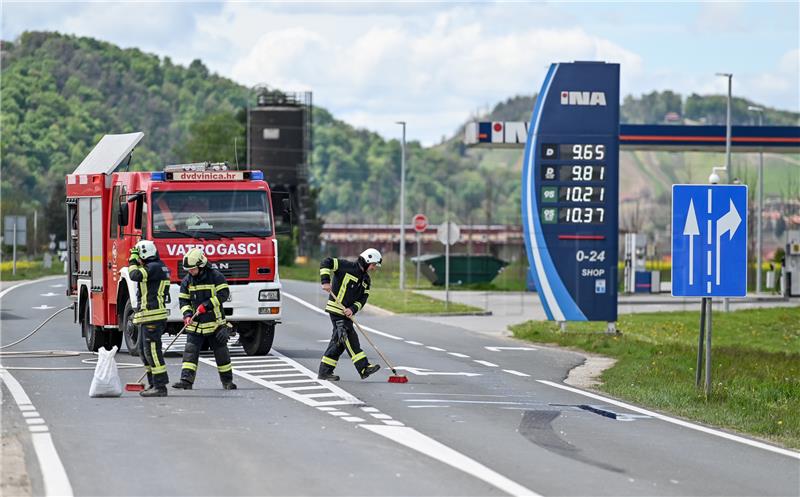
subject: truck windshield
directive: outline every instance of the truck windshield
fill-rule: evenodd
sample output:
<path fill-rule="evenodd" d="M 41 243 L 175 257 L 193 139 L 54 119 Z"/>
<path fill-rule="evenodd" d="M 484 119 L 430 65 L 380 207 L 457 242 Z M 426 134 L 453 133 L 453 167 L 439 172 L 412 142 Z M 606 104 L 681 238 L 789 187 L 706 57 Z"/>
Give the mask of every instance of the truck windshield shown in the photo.
<path fill-rule="evenodd" d="M 265 191 L 240 191 L 172 191 L 152 193 L 152 233 L 154 238 L 207 238 L 214 235 L 228 238 L 234 236 L 251 236 L 264 237 L 272 235 L 271 217 Z"/>

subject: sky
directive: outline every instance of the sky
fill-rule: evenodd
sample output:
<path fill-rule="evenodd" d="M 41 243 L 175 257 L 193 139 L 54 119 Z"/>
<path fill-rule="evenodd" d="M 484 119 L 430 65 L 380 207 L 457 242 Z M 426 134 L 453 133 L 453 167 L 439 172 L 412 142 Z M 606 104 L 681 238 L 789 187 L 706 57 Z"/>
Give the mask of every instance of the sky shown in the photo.
<path fill-rule="evenodd" d="M 487 2 L 278 2 L 241 1 L 209 2 L 158 1 L 106 2 L 1 1 L 0 38 L 13 41 L 24 31 L 45 30 L 91 37 L 171 58 L 173 62 L 185 65 L 198 58 L 214 72 L 247 86 L 262 84 L 288 91 L 313 91 L 313 102 L 328 109 L 335 117 L 391 139 L 402 135 L 397 121 L 407 121 L 407 138 L 429 146 L 454 133 L 460 125 L 512 96 L 537 94 L 550 62 L 597 60 L 621 63 L 621 95 L 636 95 L 669 89 L 685 95 L 727 94 L 727 80 L 714 73 L 733 73 L 733 95 L 779 109 L 800 112 L 800 2 Z"/>

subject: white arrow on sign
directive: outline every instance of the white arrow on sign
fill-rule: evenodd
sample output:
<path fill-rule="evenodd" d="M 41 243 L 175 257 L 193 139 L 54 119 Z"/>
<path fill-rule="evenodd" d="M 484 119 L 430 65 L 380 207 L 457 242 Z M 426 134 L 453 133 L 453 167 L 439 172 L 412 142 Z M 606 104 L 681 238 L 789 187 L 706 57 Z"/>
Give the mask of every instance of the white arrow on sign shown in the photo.
<path fill-rule="evenodd" d="M 719 218 L 716 223 L 716 285 L 721 285 L 721 279 L 720 269 L 721 265 L 720 250 L 722 236 L 727 232 L 729 232 L 729 240 L 731 240 L 737 230 L 739 225 L 741 222 L 741 217 L 735 207 L 733 200 L 730 198 L 729 210 L 726 214 Z"/>
<path fill-rule="evenodd" d="M 37 309 L 41 310 L 54 309 L 55 307 L 45 305 L 47 304 L 42 304 L 42 305 L 36 307 L 32 307 L 32 309 Z"/>
<path fill-rule="evenodd" d="M 49 292 L 45 294 L 40 294 L 41 296 L 48 297 L 59 295 L 59 294 L 51 292 Z"/>
<path fill-rule="evenodd" d="M 498 352 L 502 350 L 514 350 L 533 351 L 538 350 L 537 348 L 525 347 L 499 347 L 485 346 L 485 349 L 490 350 L 488 351 Z"/>
<path fill-rule="evenodd" d="M 469 376 L 479 376 L 482 375 L 478 373 L 458 372 L 435 372 L 429 369 L 420 368 L 404 367 L 396 367 L 395 370 L 403 370 L 413 374 L 422 376 L 437 375 Z"/>
<path fill-rule="evenodd" d="M 700 236 L 699 227 L 692 199 L 690 199 L 690 203 L 685 225 L 683 231 L 683 236 L 689 236 L 689 284 L 694 285 L 694 245 L 693 241 L 695 236 Z"/>

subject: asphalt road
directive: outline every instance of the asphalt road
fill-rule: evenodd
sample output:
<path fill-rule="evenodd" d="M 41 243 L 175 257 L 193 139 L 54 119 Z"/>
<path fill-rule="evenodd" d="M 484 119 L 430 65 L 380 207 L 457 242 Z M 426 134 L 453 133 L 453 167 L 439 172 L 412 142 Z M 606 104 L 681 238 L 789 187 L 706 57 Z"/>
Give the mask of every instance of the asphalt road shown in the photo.
<path fill-rule="evenodd" d="M 406 384 L 388 383 L 385 369 L 363 382 L 345 355 L 336 369 L 343 381 L 332 383 L 315 380 L 320 357 L 330 334 L 330 320 L 320 312 L 325 297 L 315 284 L 285 281 L 284 323 L 278 326 L 273 352 L 265 358 L 245 357 L 238 347 L 232 347 L 238 391 L 222 391 L 211 355 L 202 358 L 194 391 L 170 391 L 169 397 L 149 400 L 127 392 L 119 398 L 89 398 L 92 370 L 26 370 L 19 367 L 88 367 L 91 354 L 54 358 L 3 358 L 3 437 L 21 441 L 33 494 L 116 495 L 553 495 L 798 495 L 800 491 L 800 455 L 748 439 L 666 417 L 567 387 L 561 382 L 569 370 L 584 361 L 578 353 L 534 346 L 507 338 L 417 318 L 358 314 L 358 322 L 372 330 L 373 340 L 410 382 Z M 60 280 L 45 280 L 17 288 L 2 296 L 2 345 L 22 337 L 66 302 Z M 58 316 L 34 336 L 10 350 L 86 350 L 69 310 Z M 170 353 L 168 359 L 171 381 L 179 377 L 180 355 Z M 121 369 L 121 382 L 136 381 L 142 369 Z M 124 352 L 117 356 L 118 363 L 139 363 Z M 380 361 L 367 343 L 363 344 L 372 362 Z"/>

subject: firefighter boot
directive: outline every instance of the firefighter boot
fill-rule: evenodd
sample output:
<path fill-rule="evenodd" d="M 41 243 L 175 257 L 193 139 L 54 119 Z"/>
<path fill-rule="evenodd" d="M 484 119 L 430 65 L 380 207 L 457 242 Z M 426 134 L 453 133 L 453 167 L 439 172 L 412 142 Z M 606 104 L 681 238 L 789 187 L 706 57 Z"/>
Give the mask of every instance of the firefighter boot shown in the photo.
<path fill-rule="evenodd" d="M 193 384 L 190 382 L 183 379 L 181 379 L 181 380 L 173 384 L 172 387 L 177 389 L 181 389 L 190 390 L 193 388 Z"/>
<path fill-rule="evenodd" d="M 223 382 L 222 386 L 224 390 L 233 390 L 237 389 L 237 385 L 231 381 L 229 382 Z"/>
<path fill-rule="evenodd" d="M 376 364 L 368 364 L 360 374 L 361 378 L 361 379 L 365 379 L 379 370 L 381 366 Z"/>
<path fill-rule="evenodd" d="M 140 392 L 140 396 L 145 397 L 166 397 L 168 394 L 166 387 L 162 386 L 163 387 L 152 387 L 149 389 Z"/>
<path fill-rule="evenodd" d="M 339 381 L 340 377 L 337 375 L 333 374 L 334 368 L 324 362 L 320 364 L 318 375 L 318 379 L 320 380 L 335 381 Z"/>
<path fill-rule="evenodd" d="M 147 381 L 148 385 L 145 390 L 152 390 L 154 387 L 153 380 L 153 376 L 151 372 L 147 372 Z"/>

